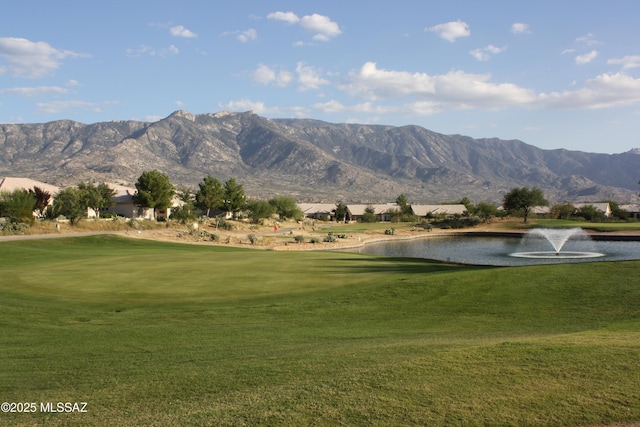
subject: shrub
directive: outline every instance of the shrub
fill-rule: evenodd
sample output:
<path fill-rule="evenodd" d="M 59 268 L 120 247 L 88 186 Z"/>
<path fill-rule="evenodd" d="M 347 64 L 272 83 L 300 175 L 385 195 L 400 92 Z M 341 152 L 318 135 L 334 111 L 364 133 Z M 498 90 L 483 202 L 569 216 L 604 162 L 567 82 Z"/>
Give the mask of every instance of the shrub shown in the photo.
<path fill-rule="evenodd" d="M 250 244 L 253 245 L 257 244 L 259 240 L 258 236 L 254 234 L 249 234 L 248 237 Z"/>
<path fill-rule="evenodd" d="M 336 240 L 336 238 L 332 232 L 329 232 L 325 238 L 324 237 L 324 242 L 329 242 L 329 243 L 337 241 Z"/>
<path fill-rule="evenodd" d="M 296 243 L 303 243 L 304 241 L 304 236 L 300 235 L 296 235 L 295 237 L 294 235 L 294 239 Z"/>

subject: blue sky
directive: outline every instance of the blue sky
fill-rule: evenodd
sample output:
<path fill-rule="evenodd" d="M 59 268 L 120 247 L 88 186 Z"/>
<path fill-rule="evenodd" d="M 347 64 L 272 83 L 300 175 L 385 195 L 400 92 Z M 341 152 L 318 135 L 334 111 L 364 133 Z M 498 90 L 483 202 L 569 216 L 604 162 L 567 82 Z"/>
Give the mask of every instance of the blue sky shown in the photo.
<path fill-rule="evenodd" d="M 117 120 L 155 121 L 180 108 L 196 114 L 250 110 L 269 118 L 290 117 L 311 118 L 333 122 L 400 125 L 416 124 L 439 133 L 521 140 L 544 149 L 562 148 L 592 152 L 619 153 L 640 146 L 640 0 L 578 1 L 375 1 L 212 1 L 112 0 L 108 2 L 1 0 L 0 29 L 0 123 L 39 123 L 68 118 L 83 123 Z"/>

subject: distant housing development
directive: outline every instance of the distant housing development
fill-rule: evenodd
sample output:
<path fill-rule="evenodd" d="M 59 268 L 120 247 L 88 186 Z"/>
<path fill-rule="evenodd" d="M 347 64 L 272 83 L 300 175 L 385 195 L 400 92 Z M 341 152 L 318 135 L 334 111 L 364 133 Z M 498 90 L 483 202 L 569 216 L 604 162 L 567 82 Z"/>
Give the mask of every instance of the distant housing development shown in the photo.
<path fill-rule="evenodd" d="M 94 218 L 106 214 L 110 214 L 127 218 L 150 219 L 167 219 L 171 214 L 171 210 L 184 204 L 177 196 L 172 199 L 171 207 L 164 209 L 156 209 L 155 216 L 152 209 L 138 206 L 134 201 L 135 188 L 113 183 L 104 183 L 115 192 L 112 198 L 113 206 L 99 213 L 88 208 L 86 218 Z M 346 220 L 353 221 L 360 221 L 367 211 L 372 212 L 380 222 L 391 221 L 394 215 L 402 209 L 397 203 L 383 203 L 381 204 L 346 204 Z M 17 189 L 32 190 L 37 187 L 51 194 L 49 205 L 52 205 L 56 195 L 63 189 L 54 185 L 24 177 L 0 177 L 0 193 L 12 192 Z M 428 218 L 440 216 L 448 217 L 468 215 L 466 206 L 462 204 L 410 204 L 412 214 L 420 218 Z M 298 206 L 303 213 L 305 218 L 330 221 L 336 219 L 337 203 L 299 203 Z M 612 216 L 612 211 L 609 203 L 597 202 L 591 203 L 577 202 L 572 204 L 577 210 L 588 206 L 592 206 L 606 217 Z M 621 209 L 629 212 L 632 218 L 640 218 L 640 205 L 634 204 L 620 205 Z M 552 209 L 548 206 L 536 206 L 531 208 L 531 213 L 540 216 L 548 216 Z M 216 216 L 225 216 L 226 212 L 217 210 Z"/>

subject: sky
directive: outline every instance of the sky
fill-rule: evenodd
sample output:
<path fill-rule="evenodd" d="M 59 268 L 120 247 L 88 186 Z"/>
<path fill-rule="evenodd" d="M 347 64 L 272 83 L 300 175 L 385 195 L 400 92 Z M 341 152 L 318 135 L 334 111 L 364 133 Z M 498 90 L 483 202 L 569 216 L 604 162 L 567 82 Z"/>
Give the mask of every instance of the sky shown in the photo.
<path fill-rule="evenodd" d="M 517 139 L 543 149 L 565 149 L 599 153 L 621 153 L 640 146 L 640 0 L 439 1 L 375 0 L 270 1 L 258 0 L 217 1 L 113 0 L 106 2 L 79 0 L 0 0 L 0 123 L 39 123 L 68 119 L 87 124 L 115 120 L 156 121 L 180 109 L 196 114 L 250 110 L 267 118 L 310 118 L 335 123 L 355 123 L 399 126 L 419 125 L 435 132 L 483 138 Z"/>

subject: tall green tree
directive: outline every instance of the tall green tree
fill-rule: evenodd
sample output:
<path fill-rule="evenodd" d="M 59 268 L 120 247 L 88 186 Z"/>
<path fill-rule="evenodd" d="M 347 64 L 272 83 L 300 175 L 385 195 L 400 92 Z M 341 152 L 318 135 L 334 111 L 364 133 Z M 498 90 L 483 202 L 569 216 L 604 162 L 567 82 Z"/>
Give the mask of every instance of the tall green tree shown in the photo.
<path fill-rule="evenodd" d="M 301 220 L 303 219 L 304 215 L 293 198 L 288 196 L 276 196 L 271 199 L 267 202 L 274 207 L 275 213 L 277 213 L 282 220 L 288 219 Z"/>
<path fill-rule="evenodd" d="M 345 221 L 348 212 L 347 211 L 347 206 L 343 203 L 341 202 L 336 205 L 335 213 L 336 221 Z"/>
<path fill-rule="evenodd" d="M 167 175 L 157 170 L 150 171 L 144 171 L 138 179 L 135 185 L 137 191 L 133 196 L 134 203 L 142 207 L 151 208 L 153 211 L 154 220 L 156 216 L 156 209 L 166 209 L 170 207 L 172 199 L 176 192 Z"/>
<path fill-rule="evenodd" d="M 537 188 L 520 187 L 522 188 L 514 188 L 508 193 L 503 196 L 503 207 L 512 214 L 522 213 L 524 217 L 524 223 L 526 223 L 530 212 L 531 208 L 535 206 L 544 206 L 548 205 L 548 201 L 544 197 L 542 190 Z"/>
<path fill-rule="evenodd" d="M 255 223 L 257 223 L 264 219 L 270 218 L 275 212 L 275 208 L 270 202 L 258 199 L 253 200 L 249 200 L 247 203 L 247 209 L 249 212 L 249 218 Z"/>
<path fill-rule="evenodd" d="M 224 183 L 224 187 L 223 206 L 227 211 L 232 212 L 236 216 L 238 212 L 244 208 L 246 203 L 244 190 L 243 186 L 236 181 L 235 178 L 231 178 Z"/>
<path fill-rule="evenodd" d="M 400 213 L 403 215 L 412 215 L 412 210 L 407 198 L 405 194 L 400 194 L 396 199 L 396 203 L 400 208 Z"/>
<path fill-rule="evenodd" d="M 196 198 L 196 205 L 200 208 L 206 211 L 206 216 L 209 216 L 211 209 L 214 209 L 223 207 L 224 197 L 225 192 L 221 182 L 210 175 L 209 175 L 198 184 L 199 188 L 195 196 Z"/>
<path fill-rule="evenodd" d="M 13 191 L 0 193 L 0 216 L 8 217 L 12 221 L 33 224 L 34 220 L 34 211 L 36 208 L 36 197 L 34 193 L 23 189 L 16 189 Z"/>
<path fill-rule="evenodd" d="M 78 189 L 81 193 L 82 203 L 87 207 L 92 209 L 99 218 L 100 214 L 100 211 L 107 209 L 114 205 L 113 197 L 116 191 L 112 189 L 105 183 L 98 184 L 97 186 L 92 183 L 78 183 Z"/>
<path fill-rule="evenodd" d="M 76 225 L 80 220 L 86 216 L 87 209 L 86 198 L 83 197 L 83 193 L 80 189 L 72 187 L 68 187 L 59 191 L 54 198 L 54 202 L 53 206 L 55 215 L 58 216 L 62 215 L 69 220 L 71 225 Z"/>

